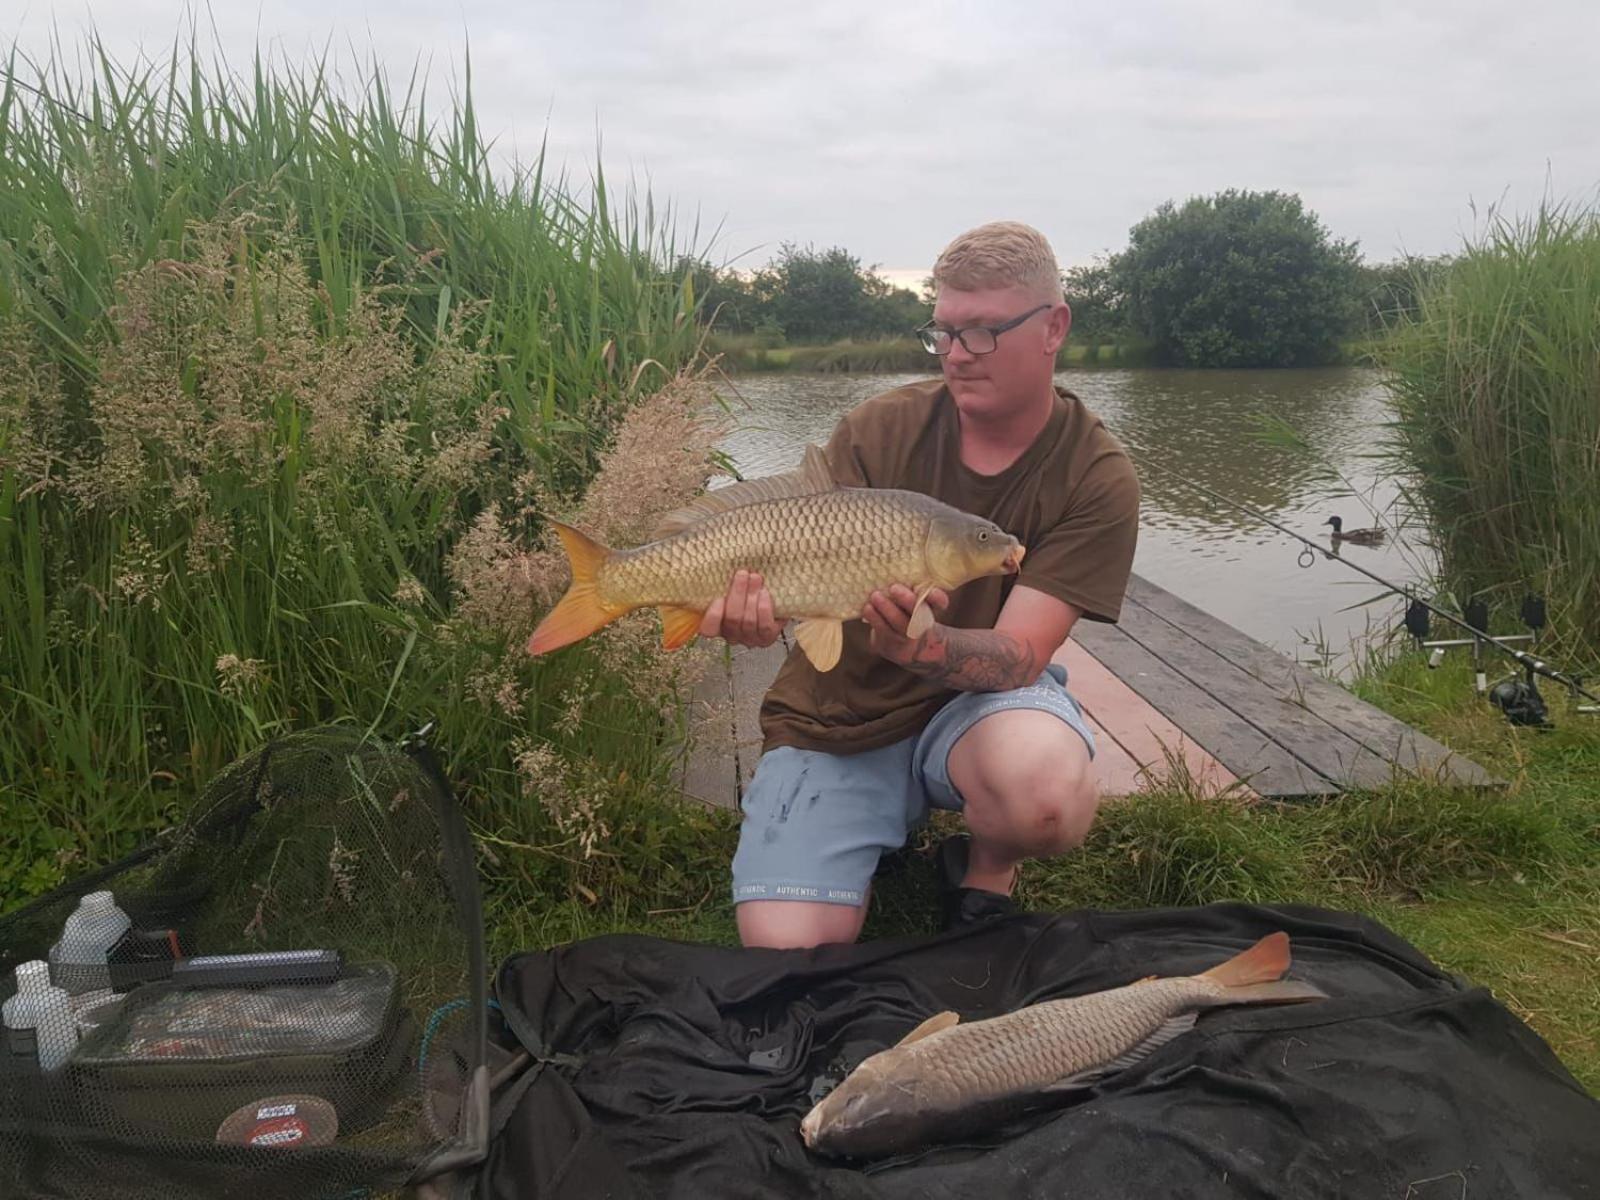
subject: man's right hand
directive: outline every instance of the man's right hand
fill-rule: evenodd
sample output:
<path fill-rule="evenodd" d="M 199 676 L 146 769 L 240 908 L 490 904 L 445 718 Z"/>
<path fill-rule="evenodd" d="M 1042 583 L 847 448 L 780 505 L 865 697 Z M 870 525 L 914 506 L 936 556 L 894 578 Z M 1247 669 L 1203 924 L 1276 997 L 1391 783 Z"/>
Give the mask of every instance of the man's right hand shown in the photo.
<path fill-rule="evenodd" d="M 714 601 L 704 614 L 700 627 L 702 637 L 719 637 L 732 644 L 755 647 L 768 647 L 778 640 L 783 625 L 774 618 L 772 599 L 759 573 L 740 569 L 735 573 L 726 595 Z"/>

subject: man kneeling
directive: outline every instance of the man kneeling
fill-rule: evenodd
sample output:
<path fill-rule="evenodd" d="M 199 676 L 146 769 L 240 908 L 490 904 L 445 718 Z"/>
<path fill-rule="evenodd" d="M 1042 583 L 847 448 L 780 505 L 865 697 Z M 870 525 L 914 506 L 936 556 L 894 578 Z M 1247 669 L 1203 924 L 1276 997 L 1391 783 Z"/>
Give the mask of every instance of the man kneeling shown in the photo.
<path fill-rule="evenodd" d="M 1060 666 L 1049 662 L 1078 619 L 1117 620 L 1135 551 L 1140 490 L 1131 462 L 1116 439 L 1076 396 L 1054 384 L 1054 362 L 1071 322 L 1053 252 L 1041 234 L 1026 226 L 1002 221 L 967 232 L 946 247 L 933 271 L 937 297 L 932 320 L 917 332 L 942 367 L 942 378 L 901 387 L 869 399 L 840 420 L 825 450 L 841 485 L 913 489 L 992 520 L 1027 548 L 1019 575 L 985 578 L 928 598 L 938 621 L 916 640 L 905 636 L 915 596 L 905 587 L 874 593 L 859 622 L 846 622 L 843 658 L 831 672 L 818 673 L 803 653 L 791 652 L 760 708 L 764 751 L 743 800 L 744 821 L 731 872 L 741 938 L 746 946 L 803 947 L 858 938 L 879 856 L 900 848 L 933 807 L 960 811 L 969 833 L 939 846 L 945 926 L 1009 911 L 1020 860 L 1058 855 L 1082 843 L 1097 810 L 1092 737 Z M 740 572 L 706 613 L 700 632 L 746 646 L 770 646 L 781 633 L 760 576 Z"/>

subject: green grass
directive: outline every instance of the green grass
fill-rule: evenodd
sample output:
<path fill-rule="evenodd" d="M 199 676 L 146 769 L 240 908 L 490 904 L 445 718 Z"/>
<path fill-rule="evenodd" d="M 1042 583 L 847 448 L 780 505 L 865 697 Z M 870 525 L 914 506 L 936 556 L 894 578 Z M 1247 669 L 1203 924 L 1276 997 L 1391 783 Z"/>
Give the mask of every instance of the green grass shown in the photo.
<path fill-rule="evenodd" d="M 1018 893 L 1035 910 L 1180 906 L 1226 901 L 1315 904 L 1369 915 L 1408 939 L 1440 965 L 1487 987 L 1546 1039 L 1584 1085 L 1600 1094 L 1600 796 L 1600 723 L 1559 713 L 1556 731 L 1515 730 L 1471 694 L 1470 676 L 1460 663 L 1432 672 L 1408 660 L 1369 672 L 1359 686 L 1367 698 L 1399 713 L 1508 781 L 1505 792 L 1459 790 L 1416 783 L 1316 804 L 1252 805 L 1161 793 L 1105 805 L 1084 849 L 1054 862 L 1027 864 Z M 610 932 L 634 932 L 736 945 L 737 934 L 725 880 L 738 829 L 732 816 L 641 793 L 628 799 L 626 825 L 614 831 L 604 863 L 523 852 L 541 873 L 538 892 L 514 877 L 515 854 L 498 849 L 489 877 L 489 931 L 493 956 Z M 934 931 L 932 863 L 915 855 L 901 871 L 877 882 L 866 938 Z M 926 851 L 938 833 L 959 827 L 940 813 L 917 845 Z"/>
<path fill-rule="evenodd" d="M 515 571 L 550 504 L 576 501 L 625 415 L 697 356 L 700 340 L 692 297 L 659 265 L 678 261 L 671 221 L 645 198 L 618 202 L 599 175 L 581 196 L 533 162 L 517 175 L 493 174 L 467 86 L 440 110 L 374 72 L 335 86 L 335 63 L 271 70 L 259 58 L 244 71 L 178 54 L 168 66 L 117 64 L 93 47 L 81 76 L 71 55 L 9 69 L 46 94 L 0 85 L 0 758 L 9 835 L 0 851 L 0 895 L 14 901 L 129 848 L 222 765 L 277 730 L 342 719 L 393 736 L 434 715 L 476 797 L 507 794 L 515 738 L 582 746 L 614 774 L 660 775 L 673 722 L 596 646 L 532 667 L 514 653 L 540 598 Z M 579 721 L 554 724 L 593 685 Z"/>
<path fill-rule="evenodd" d="M 1408 480 L 1430 538 L 1440 549 L 1444 579 L 1460 596 L 1478 592 L 1513 613 L 1526 590 L 1541 591 L 1548 597 L 1551 625 L 1547 654 L 1581 663 L 1600 663 L 1600 488 L 1595 487 L 1595 446 L 1600 443 L 1600 332 L 1600 211 L 1545 207 L 1522 221 L 1496 217 L 1483 235 L 1444 269 L 1417 283 L 1418 312 L 1395 320 L 1372 352 L 1390 380 L 1397 416 L 1386 449 L 1397 474 Z"/>

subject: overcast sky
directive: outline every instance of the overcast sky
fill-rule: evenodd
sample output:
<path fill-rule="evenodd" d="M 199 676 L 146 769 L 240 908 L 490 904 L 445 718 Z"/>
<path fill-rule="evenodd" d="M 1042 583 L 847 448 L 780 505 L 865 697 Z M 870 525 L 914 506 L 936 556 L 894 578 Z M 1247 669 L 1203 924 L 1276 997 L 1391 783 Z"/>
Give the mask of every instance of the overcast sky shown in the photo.
<path fill-rule="evenodd" d="M 348 67 L 354 51 L 377 54 L 401 82 L 422 58 L 441 86 L 460 73 L 469 38 L 481 123 L 506 154 L 531 155 L 548 132 L 551 158 L 585 181 L 600 134 L 607 173 L 634 174 L 689 222 L 698 213 L 711 256 L 759 266 L 784 240 L 844 247 L 888 271 L 921 274 L 955 232 L 992 218 L 1022 219 L 1045 230 L 1065 266 L 1123 246 L 1128 228 L 1161 202 L 1232 187 L 1297 191 L 1336 235 L 1358 239 L 1368 260 L 1455 249 L 1489 203 L 1525 213 L 1545 193 L 1587 202 L 1600 184 L 1600 5 L 1597 0 L 1249 2 L 945 3 L 713 0 L 684 3 L 521 0 L 276 0 L 270 4 L 213 0 L 203 25 L 241 71 L 258 39 L 278 58 L 300 63 L 331 39 Z M 7 0 L 0 31 L 30 54 L 42 54 L 53 26 L 72 44 L 92 25 L 116 56 L 166 56 L 188 6 L 163 0 Z"/>

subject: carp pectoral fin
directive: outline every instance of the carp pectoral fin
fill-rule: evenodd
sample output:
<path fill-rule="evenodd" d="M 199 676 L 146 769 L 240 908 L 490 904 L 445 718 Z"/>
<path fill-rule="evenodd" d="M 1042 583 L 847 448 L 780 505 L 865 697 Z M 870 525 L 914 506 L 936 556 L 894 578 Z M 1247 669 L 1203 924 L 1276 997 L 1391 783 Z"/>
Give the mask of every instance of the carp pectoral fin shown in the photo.
<path fill-rule="evenodd" d="M 809 660 L 818 671 L 826 672 L 836 666 L 842 654 L 843 636 L 843 624 L 840 620 L 810 619 L 800 622 L 795 629 L 796 639 Z"/>
<path fill-rule="evenodd" d="M 1147 1057 L 1157 1049 L 1192 1029 L 1197 1021 L 1197 1012 L 1189 1011 L 1166 1021 L 1144 1040 L 1122 1055 L 1110 1061 L 1060 1080 L 1043 1089 L 1048 1092 L 1077 1090 L 1094 1081 L 1131 1066 Z"/>
<path fill-rule="evenodd" d="M 953 1011 L 943 1011 L 924 1020 L 896 1044 L 903 1046 L 919 1040 L 929 1035 L 953 1026 L 959 1022 L 959 1015 Z"/>
<path fill-rule="evenodd" d="M 917 591 L 915 605 L 907 626 L 906 635 L 912 639 L 920 638 L 935 623 L 931 608 L 927 603 L 927 597 L 935 585 L 929 584 Z"/>
<path fill-rule="evenodd" d="M 691 609 L 672 606 L 660 606 L 660 612 L 663 629 L 663 646 L 667 649 L 677 649 L 693 640 L 698 634 L 703 614 Z"/>
<path fill-rule="evenodd" d="M 1243 985 L 1232 988 L 1222 995 L 1210 1000 L 1200 1001 L 1208 1007 L 1240 1004 L 1263 1003 L 1290 1003 L 1330 998 L 1328 994 L 1312 984 L 1294 980 L 1281 980 L 1264 983 Z"/>

